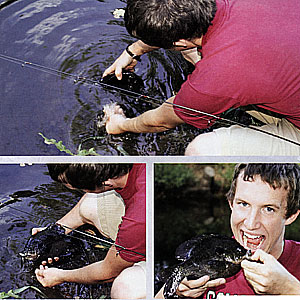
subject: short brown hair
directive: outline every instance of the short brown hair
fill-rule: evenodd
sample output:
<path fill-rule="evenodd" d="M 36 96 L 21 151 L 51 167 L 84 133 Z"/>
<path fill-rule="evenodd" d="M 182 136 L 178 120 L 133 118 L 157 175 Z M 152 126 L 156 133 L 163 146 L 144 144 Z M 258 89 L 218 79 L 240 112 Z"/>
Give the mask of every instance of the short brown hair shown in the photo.
<path fill-rule="evenodd" d="M 287 204 L 286 213 L 285 217 L 288 218 L 297 212 L 300 208 L 300 190 L 299 186 L 300 182 L 300 168 L 298 164 L 275 164 L 265 164 L 263 163 L 259 164 L 255 163 L 245 164 L 244 163 L 236 165 L 230 189 L 226 196 L 228 201 L 232 203 L 235 196 L 237 181 L 239 176 L 243 171 L 243 181 L 253 181 L 255 176 L 260 176 L 262 181 L 268 183 L 270 187 L 274 189 L 283 188 L 288 191 L 287 198 Z"/>

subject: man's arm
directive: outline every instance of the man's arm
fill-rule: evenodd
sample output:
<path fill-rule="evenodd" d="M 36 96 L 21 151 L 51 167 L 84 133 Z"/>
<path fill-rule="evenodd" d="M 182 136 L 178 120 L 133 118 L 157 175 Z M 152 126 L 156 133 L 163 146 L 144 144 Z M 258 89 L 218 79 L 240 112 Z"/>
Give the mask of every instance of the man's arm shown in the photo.
<path fill-rule="evenodd" d="M 251 259 L 259 262 L 256 262 L 245 260 L 241 263 L 246 278 L 253 288 L 257 294 L 262 294 L 293 295 L 300 295 L 300 284 L 299 280 L 290 273 L 271 255 L 261 250 L 259 248 L 251 258 Z"/>
<path fill-rule="evenodd" d="M 83 196 L 80 200 L 69 212 L 56 222 L 57 224 L 61 225 L 65 225 L 70 228 L 75 229 L 84 224 L 88 223 L 83 217 L 80 213 L 80 207 L 82 203 L 84 200 L 85 196 Z M 43 230 L 47 228 L 45 227 L 41 228 L 33 228 L 32 231 L 32 235 L 34 235 L 38 232 Z M 65 233 L 70 233 L 72 229 L 64 228 L 65 229 Z"/>
<path fill-rule="evenodd" d="M 109 134 L 118 134 L 129 131 L 130 132 L 140 133 L 157 132 L 162 132 L 169 129 L 173 128 L 180 124 L 185 122 L 175 114 L 172 104 L 175 97 L 171 97 L 163 104 L 159 107 L 155 109 L 147 111 L 137 117 L 131 118 L 126 118 L 122 110 L 118 107 L 113 111 L 106 114 L 107 120 L 106 125 L 106 129 Z"/>
<path fill-rule="evenodd" d="M 128 262 L 122 259 L 117 253 L 116 249 L 113 245 L 108 252 L 104 260 L 102 261 L 91 264 L 82 268 L 70 270 L 66 270 L 55 268 L 49 268 L 46 266 L 40 266 L 40 268 L 35 271 L 36 276 L 39 282 L 45 287 L 52 287 L 56 285 L 60 284 L 64 282 L 73 282 L 87 284 L 96 284 L 102 282 L 109 282 L 114 280 L 124 269 L 132 266 L 134 264 L 132 262 Z"/>
<path fill-rule="evenodd" d="M 88 223 L 83 217 L 80 212 L 80 207 L 85 198 L 85 194 L 79 201 L 69 212 L 56 222 L 56 223 L 61 225 L 65 225 L 73 229 L 75 229 L 84 224 Z M 65 228 L 65 232 L 68 233 L 72 230 Z"/>

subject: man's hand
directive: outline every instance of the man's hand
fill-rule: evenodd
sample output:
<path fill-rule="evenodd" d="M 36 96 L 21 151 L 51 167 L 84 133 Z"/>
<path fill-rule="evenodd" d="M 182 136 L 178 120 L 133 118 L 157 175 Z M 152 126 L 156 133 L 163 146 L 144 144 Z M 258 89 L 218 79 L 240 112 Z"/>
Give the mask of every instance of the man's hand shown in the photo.
<path fill-rule="evenodd" d="M 137 63 L 137 61 L 135 60 L 124 50 L 122 53 L 111 66 L 104 71 L 103 76 L 104 77 L 108 75 L 108 74 L 115 73 L 116 76 L 118 80 L 121 80 L 122 78 L 122 70 L 125 69 L 129 70 L 133 70 Z"/>
<path fill-rule="evenodd" d="M 300 295 L 300 282 L 290 273 L 271 255 L 267 253 L 262 250 L 258 249 L 251 258 L 251 260 L 259 261 L 260 262 L 255 262 L 247 260 L 244 260 L 241 265 L 244 270 L 245 277 L 252 286 L 257 294 L 275 294 L 279 295 L 296 294 Z"/>
<path fill-rule="evenodd" d="M 177 290 L 176 294 L 180 296 L 180 297 L 191 298 L 197 298 L 204 294 L 208 288 L 216 287 L 218 286 L 226 283 L 226 281 L 224 278 L 220 278 L 213 280 L 209 281 L 209 276 L 206 275 L 196 280 L 188 280 L 185 278 L 180 284 Z"/>
<path fill-rule="evenodd" d="M 112 65 L 104 71 L 103 76 L 104 77 L 109 74 L 114 73 L 115 73 L 117 79 L 121 80 L 122 78 L 122 69 L 133 70 L 137 63 L 137 60 L 133 59 L 125 50 L 122 53 Z M 134 54 L 140 56 L 154 50 L 159 48 L 157 47 L 150 46 L 144 43 L 140 40 L 139 40 L 130 45 L 130 46 L 129 50 Z"/>
<path fill-rule="evenodd" d="M 114 103 L 107 105 L 104 106 L 103 110 L 105 115 L 104 116 L 104 120 L 106 120 L 105 127 L 106 125 L 106 130 L 108 134 L 119 134 L 124 132 L 121 128 L 121 126 L 126 120 L 127 119 L 124 113 L 122 108 L 118 105 Z"/>
<path fill-rule="evenodd" d="M 64 282 L 63 277 L 63 272 L 65 271 L 57 268 L 49 268 L 46 266 L 41 265 L 40 268 L 35 270 L 35 273 L 38 281 L 45 287 L 52 287 L 56 285 L 60 284 Z"/>

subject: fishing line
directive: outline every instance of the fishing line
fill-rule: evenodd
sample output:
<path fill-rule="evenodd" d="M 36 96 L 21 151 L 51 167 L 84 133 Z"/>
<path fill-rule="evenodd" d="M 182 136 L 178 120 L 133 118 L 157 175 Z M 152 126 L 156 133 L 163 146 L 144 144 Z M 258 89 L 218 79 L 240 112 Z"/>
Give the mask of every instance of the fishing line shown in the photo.
<path fill-rule="evenodd" d="M 110 245 L 110 246 L 114 246 L 120 248 L 121 250 L 120 250 L 114 249 L 118 253 L 122 250 L 130 252 L 126 252 L 126 255 L 130 255 L 134 257 L 139 256 L 147 257 L 146 256 L 146 255 L 142 253 L 135 251 L 119 245 L 113 242 L 108 241 L 106 240 L 87 233 L 83 232 L 79 230 L 73 229 L 65 225 L 59 224 L 58 225 L 62 227 L 70 230 L 93 239 Z M 38 219 L 46 223 L 47 221 L 46 219 L 38 217 L 36 215 L 11 206 L 8 207 L 12 209 Z M 98 243 L 78 238 L 79 237 L 70 236 L 70 237 L 79 239 L 88 243 L 91 243 L 95 245 L 98 245 Z M 41 225 L 36 222 L 29 220 L 31 222 L 36 225 L 41 226 Z M 66 234 L 64 235 L 68 236 L 70 235 Z M 129 253 L 133 252 L 134 254 Z"/>
<path fill-rule="evenodd" d="M 162 99 L 159 99 L 122 88 L 99 81 L 93 80 L 86 77 L 74 74 L 48 67 L 38 64 L 26 61 L 16 58 L 2 54 L 0 54 L 0 58 L 7 61 L 24 66 L 50 74 L 57 76 L 62 75 L 73 78 L 75 82 L 81 80 L 85 81 L 84 85 L 86 82 L 92 85 L 100 86 L 107 90 L 116 90 L 122 94 L 127 95 L 125 96 L 135 97 L 145 102 L 150 103 L 159 107 L 163 102 L 169 105 L 173 106 L 174 110 L 179 111 L 187 115 L 198 118 L 202 118 L 210 123 L 211 119 L 204 118 L 205 116 L 216 119 L 218 121 L 222 124 L 228 125 L 236 125 L 244 128 L 248 128 L 256 131 L 296 145 L 300 147 L 300 143 L 290 139 L 275 134 L 261 129 L 253 125 L 248 125 L 235 121 L 212 114 L 191 108 L 166 101 Z"/>

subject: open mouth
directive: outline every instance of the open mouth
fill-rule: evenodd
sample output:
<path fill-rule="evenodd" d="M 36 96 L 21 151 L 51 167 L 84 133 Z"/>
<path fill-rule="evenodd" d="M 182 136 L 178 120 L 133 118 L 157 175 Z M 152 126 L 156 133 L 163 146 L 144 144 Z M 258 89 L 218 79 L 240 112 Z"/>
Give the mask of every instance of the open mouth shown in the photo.
<path fill-rule="evenodd" d="M 260 249 L 261 246 L 264 240 L 265 240 L 265 236 L 263 235 L 254 235 L 247 233 L 246 233 L 243 231 L 241 231 L 241 232 L 243 243 L 244 248 L 252 250 L 255 250 Z"/>

